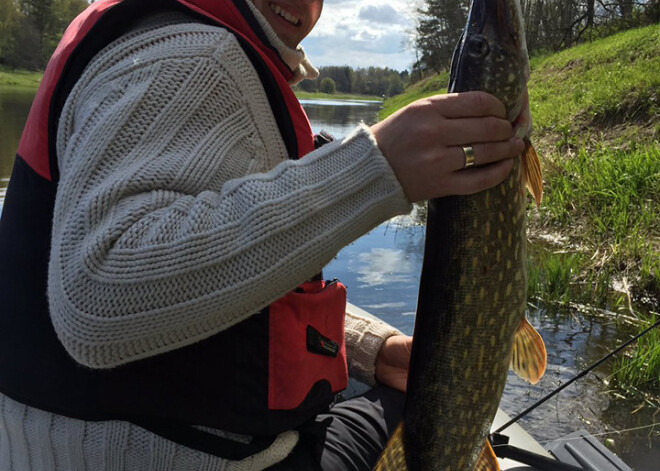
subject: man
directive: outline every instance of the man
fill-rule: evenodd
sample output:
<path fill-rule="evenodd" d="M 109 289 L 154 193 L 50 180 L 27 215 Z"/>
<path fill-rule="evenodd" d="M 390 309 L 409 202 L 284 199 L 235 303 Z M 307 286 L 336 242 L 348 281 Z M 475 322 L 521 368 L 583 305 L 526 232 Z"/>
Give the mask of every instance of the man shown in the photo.
<path fill-rule="evenodd" d="M 489 95 L 474 93 L 431 98 L 413 104 L 371 128 L 360 126 L 348 137 L 315 150 L 309 124 L 288 85 L 318 75 L 298 45 L 319 19 L 323 0 L 103 0 L 92 4 L 68 29 L 48 67 L 22 136 L 0 226 L 0 470 L 38 470 L 341 469 L 370 469 L 401 414 L 411 340 L 387 325 L 346 311 L 345 288 L 338 282 L 323 282 L 319 271 L 340 249 L 390 217 L 409 212 L 412 201 L 479 191 L 503 181 L 523 146 L 504 117 L 504 105 Z M 347 364 L 352 375 L 376 387 L 364 396 L 334 404 L 345 385 Z M 466 168 L 465 146 L 474 147 L 475 168 Z"/>

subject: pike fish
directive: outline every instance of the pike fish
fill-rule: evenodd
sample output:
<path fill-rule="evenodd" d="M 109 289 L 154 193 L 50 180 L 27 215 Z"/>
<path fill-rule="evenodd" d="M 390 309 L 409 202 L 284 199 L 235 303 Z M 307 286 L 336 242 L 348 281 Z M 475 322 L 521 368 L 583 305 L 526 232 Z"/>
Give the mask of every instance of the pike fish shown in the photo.
<path fill-rule="evenodd" d="M 505 384 L 509 366 L 530 382 L 537 382 L 545 369 L 545 349 L 539 335 L 525 319 L 527 282 L 526 221 L 526 185 L 539 205 L 541 200 L 542 180 L 538 159 L 529 139 L 531 120 L 526 92 L 529 69 L 522 16 L 519 0 L 472 0 L 464 32 L 453 56 L 449 92 L 484 91 L 496 96 L 505 104 L 507 116 L 526 143 L 525 151 L 515 162 L 511 172 L 501 185 L 474 195 L 446 197 L 429 201 L 425 248 L 403 422 L 389 440 L 375 470 L 446 471 L 498 470 L 499 466 L 487 439 Z"/>

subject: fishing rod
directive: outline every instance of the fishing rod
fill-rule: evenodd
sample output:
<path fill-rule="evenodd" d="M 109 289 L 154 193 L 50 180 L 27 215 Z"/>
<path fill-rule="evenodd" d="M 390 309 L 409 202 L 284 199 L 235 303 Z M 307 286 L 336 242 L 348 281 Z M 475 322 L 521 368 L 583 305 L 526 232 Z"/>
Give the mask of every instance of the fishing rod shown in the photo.
<path fill-rule="evenodd" d="M 542 404 L 591 371 L 629 345 L 637 340 L 641 337 L 660 325 L 660 318 L 652 325 L 623 344 L 619 347 L 602 358 L 587 368 L 564 384 L 560 386 L 532 405 L 493 432 L 493 434 L 498 434 L 502 431 L 510 426 Z"/>

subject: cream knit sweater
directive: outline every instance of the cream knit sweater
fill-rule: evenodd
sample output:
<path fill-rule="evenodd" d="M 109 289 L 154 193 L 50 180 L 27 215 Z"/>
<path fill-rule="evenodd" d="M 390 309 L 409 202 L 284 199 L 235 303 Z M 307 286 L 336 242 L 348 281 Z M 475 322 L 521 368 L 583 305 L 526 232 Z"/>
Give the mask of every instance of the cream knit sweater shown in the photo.
<path fill-rule="evenodd" d="M 198 24 L 179 14 L 158 14 L 145 21 L 100 52 L 87 67 L 64 106 L 58 131 L 57 148 L 61 175 L 55 207 L 48 293 L 53 324 L 63 345 L 77 362 L 92 368 L 110 368 L 197 342 L 240 322 L 318 272 L 343 247 L 387 219 L 411 210 L 402 189 L 366 127 L 297 161 L 289 160 L 260 80 L 235 38 L 224 29 Z M 124 421 L 85 422 L 37 410 L 0 395 L 0 471 L 67 470 L 259 470 L 283 459 L 297 442 L 297 432 L 283 433 L 268 450 L 241 462 L 225 461 L 172 443 Z M 374 358 L 383 340 L 397 331 L 387 325 L 348 314 L 345 324 L 350 373 L 373 384 Z M 266 32 L 299 78 L 316 73 L 302 52 L 285 48 L 255 9 Z"/>

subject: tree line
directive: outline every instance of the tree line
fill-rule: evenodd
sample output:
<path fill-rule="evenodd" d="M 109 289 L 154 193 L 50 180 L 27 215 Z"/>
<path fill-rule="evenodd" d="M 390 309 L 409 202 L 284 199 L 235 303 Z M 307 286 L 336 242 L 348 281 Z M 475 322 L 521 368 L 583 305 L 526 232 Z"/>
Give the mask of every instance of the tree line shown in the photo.
<path fill-rule="evenodd" d="M 325 66 L 319 68 L 320 74 L 317 80 L 312 81 L 308 80 L 299 83 L 296 88 L 303 91 L 311 92 L 360 94 L 365 95 L 374 95 L 382 97 L 389 97 L 403 92 L 404 86 L 409 78 L 409 71 L 400 72 L 389 68 L 373 67 L 354 69 L 348 66 Z"/>
<path fill-rule="evenodd" d="M 87 0 L 0 0 L 0 63 L 11 67 L 32 70 L 39 70 L 43 69 L 55 48 L 64 31 L 72 19 L 88 5 Z"/>
<path fill-rule="evenodd" d="M 469 0 L 423 0 L 423 5 L 416 10 L 417 25 L 412 34 L 416 58 L 411 74 L 386 68 L 374 67 L 353 69 L 347 66 L 333 66 L 321 67 L 319 80 L 300 82 L 297 89 L 313 92 L 320 91 L 385 96 L 392 96 L 402 92 L 405 85 L 410 79 L 417 79 L 425 74 L 443 71 L 449 67 L 452 53 L 465 24 L 469 4 Z M 529 53 L 552 52 L 586 41 L 609 35 L 624 29 L 660 22 L 660 0 L 520 0 L 525 20 L 527 42 Z M 69 22 L 88 5 L 87 0 L 0 0 L 0 64 L 15 68 L 34 70 L 43 69 Z"/>
<path fill-rule="evenodd" d="M 570 47 L 579 43 L 607 36 L 621 30 L 660 22 L 660 0 L 520 0 L 526 27 L 526 37 L 529 54 L 541 52 L 553 52 Z M 425 72 L 440 72 L 450 67 L 452 53 L 464 27 L 467 17 L 469 1 L 461 0 L 424 0 L 423 5 L 417 9 L 417 26 L 415 31 L 414 46 L 417 60 L 413 67 L 413 76 L 419 76 Z"/>

